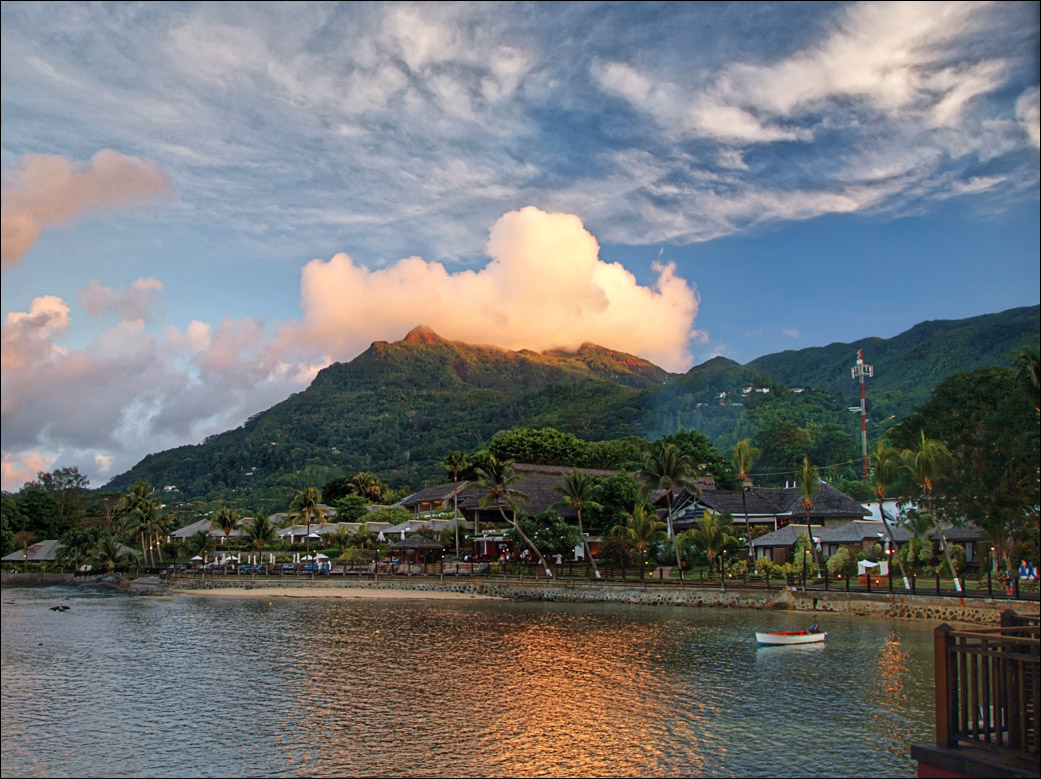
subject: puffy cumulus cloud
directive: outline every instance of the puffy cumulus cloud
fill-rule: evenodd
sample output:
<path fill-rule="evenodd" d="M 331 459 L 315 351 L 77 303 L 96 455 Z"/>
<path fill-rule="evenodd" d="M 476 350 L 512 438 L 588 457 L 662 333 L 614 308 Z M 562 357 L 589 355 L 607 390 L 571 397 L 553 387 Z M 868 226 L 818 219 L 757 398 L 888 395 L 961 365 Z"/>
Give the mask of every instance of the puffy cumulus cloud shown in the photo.
<path fill-rule="evenodd" d="M 27 452 L 21 455 L 12 455 L 5 453 L 0 458 L 0 488 L 6 491 L 17 491 L 23 484 L 36 478 L 39 472 L 49 470 L 55 461 L 54 457 L 37 452 Z"/>
<path fill-rule="evenodd" d="M 69 308 L 61 298 L 47 295 L 35 298 L 31 303 L 29 312 L 9 312 L 0 330 L 0 341 L 2 345 L 0 352 L 0 364 L 4 370 L 23 370 L 56 354 L 64 354 L 64 350 L 53 341 L 54 337 L 66 329 L 69 321 Z M 5 385 L 5 397 L 8 390 Z"/>
<path fill-rule="evenodd" d="M 442 264 L 412 257 L 375 271 L 354 263 L 347 254 L 338 254 L 328 261 L 314 260 L 304 268 L 301 285 L 304 321 L 290 325 L 282 334 L 282 348 L 305 347 L 339 358 L 354 355 L 371 340 L 402 334 L 417 324 L 426 324 L 445 338 L 517 349 L 574 348 L 587 341 L 643 356 L 671 370 L 686 370 L 693 360 L 688 347 L 699 302 L 697 294 L 686 281 L 676 275 L 673 264 L 655 264 L 657 279 L 653 287 L 643 286 L 620 264 L 600 260 L 598 243 L 576 216 L 528 207 L 502 216 L 493 227 L 486 247 L 490 261 L 483 269 L 449 273 Z"/>
<path fill-rule="evenodd" d="M 95 280 L 78 294 L 78 301 L 88 315 L 99 316 L 114 310 L 124 321 L 148 321 L 154 318 L 155 293 L 161 292 L 163 287 L 161 282 L 153 278 L 141 278 L 132 282 L 127 290 L 122 292 L 106 286 Z"/>
<path fill-rule="evenodd" d="M 167 196 L 172 191 L 168 178 L 153 162 L 103 148 L 86 163 L 75 162 L 57 155 L 24 155 L 15 169 L 3 171 L 3 202 L 0 220 L 0 255 L 4 269 L 19 261 L 34 245 L 43 229 L 69 223 L 92 211 L 123 209 L 136 204 L 149 203 L 155 198 Z"/>

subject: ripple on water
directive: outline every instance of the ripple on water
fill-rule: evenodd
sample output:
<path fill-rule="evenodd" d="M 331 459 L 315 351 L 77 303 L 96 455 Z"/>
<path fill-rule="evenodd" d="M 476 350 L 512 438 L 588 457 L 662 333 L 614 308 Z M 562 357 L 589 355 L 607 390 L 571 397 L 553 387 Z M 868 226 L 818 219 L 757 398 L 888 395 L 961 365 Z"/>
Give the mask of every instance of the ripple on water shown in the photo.
<path fill-rule="evenodd" d="M 931 633 L 924 625 L 829 615 L 827 646 L 756 649 L 753 630 L 803 628 L 804 615 L 686 608 L 464 601 L 371 601 L 227 598 L 111 598 L 60 590 L 6 590 L 2 613 L 3 773 L 24 776 L 230 776 L 263 775 L 540 776 L 805 775 L 912 776 L 909 744 L 931 738 Z M 65 596 L 73 609 L 51 613 L 48 607 Z"/>

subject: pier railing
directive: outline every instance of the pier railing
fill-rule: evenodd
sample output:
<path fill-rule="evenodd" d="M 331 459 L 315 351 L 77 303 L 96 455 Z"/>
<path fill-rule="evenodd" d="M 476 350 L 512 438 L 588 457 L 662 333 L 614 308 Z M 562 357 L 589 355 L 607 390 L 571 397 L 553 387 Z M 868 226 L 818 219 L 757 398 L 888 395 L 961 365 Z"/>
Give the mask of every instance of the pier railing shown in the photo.
<path fill-rule="evenodd" d="M 1000 627 L 956 630 L 945 624 L 938 627 L 934 634 L 936 703 L 936 743 L 938 747 L 980 746 L 1009 753 L 1010 757 L 1038 760 L 1039 754 L 1037 718 L 1041 695 L 1039 618 L 1035 615 L 1025 616 L 1006 610 Z"/>

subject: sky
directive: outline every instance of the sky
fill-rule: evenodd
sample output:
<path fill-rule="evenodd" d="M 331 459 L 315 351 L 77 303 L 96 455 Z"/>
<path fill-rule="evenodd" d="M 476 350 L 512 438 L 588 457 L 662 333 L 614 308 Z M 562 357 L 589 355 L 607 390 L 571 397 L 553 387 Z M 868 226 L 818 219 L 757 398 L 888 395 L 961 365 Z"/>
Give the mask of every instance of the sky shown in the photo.
<path fill-rule="evenodd" d="M 587 341 L 641 356 L 678 373 L 719 354 L 743 363 L 763 354 L 902 332 L 923 319 L 959 319 L 1039 302 L 1039 7 L 1037 3 L 55 3 L 2 4 L 2 462 L 2 487 L 11 491 L 41 471 L 76 465 L 97 487 L 153 451 L 199 442 L 305 388 L 324 365 L 353 358 L 375 340 L 396 340 L 420 323 L 451 339 L 518 349 L 574 348 Z"/>

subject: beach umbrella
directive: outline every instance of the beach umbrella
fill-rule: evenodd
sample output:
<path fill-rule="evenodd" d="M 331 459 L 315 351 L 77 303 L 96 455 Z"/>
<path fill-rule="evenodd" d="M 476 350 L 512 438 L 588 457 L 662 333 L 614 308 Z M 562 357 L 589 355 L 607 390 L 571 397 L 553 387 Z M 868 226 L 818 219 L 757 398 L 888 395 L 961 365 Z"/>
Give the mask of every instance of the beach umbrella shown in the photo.
<path fill-rule="evenodd" d="M 322 553 L 318 553 L 314 558 L 318 560 L 329 559 L 326 555 Z"/>
<path fill-rule="evenodd" d="M 203 559 L 201 556 L 197 555 L 191 558 L 190 557 L 190 561 L 195 562 L 202 561 Z"/>

